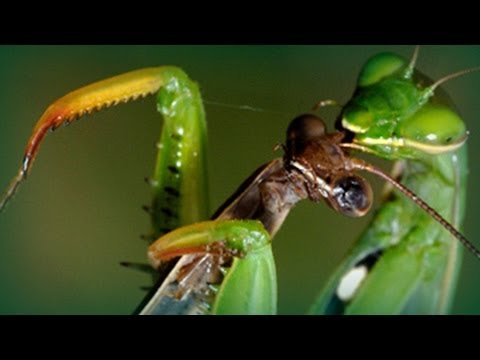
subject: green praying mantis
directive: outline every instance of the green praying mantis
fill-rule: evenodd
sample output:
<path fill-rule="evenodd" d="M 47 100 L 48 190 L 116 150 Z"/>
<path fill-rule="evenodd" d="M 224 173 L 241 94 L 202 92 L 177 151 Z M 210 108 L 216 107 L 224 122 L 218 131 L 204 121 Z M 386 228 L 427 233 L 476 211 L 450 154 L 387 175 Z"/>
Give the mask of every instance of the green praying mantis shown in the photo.
<path fill-rule="evenodd" d="M 160 77 L 162 82 L 158 96 L 158 107 L 166 119 L 166 124 L 160 143 L 160 150 L 155 173 L 150 182 L 156 191 L 152 211 L 156 236 L 166 233 L 170 233 L 162 240 L 157 240 L 150 252 L 151 261 L 157 266 L 166 257 L 167 259 L 177 255 L 189 253 L 193 250 L 209 256 L 223 257 L 230 270 L 222 269 L 217 276 L 226 276 L 216 284 L 214 280 L 205 282 L 209 287 L 208 291 L 199 291 L 206 296 L 205 301 L 194 300 L 195 309 L 201 312 L 236 313 L 243 311 L 258 313 L 270 313 L 275 312 L 275 296 L 276 292 L 275 273 L 269 237 L 258 223 L 252 222 L 245 223 L 227 220 L 219 223 L 208 222 L 180 229 L 173 233 L 169 231 L 184 224 L 206 219 L 207 213 L 203 204 L 207 204 L 205 187 L 206 181 L 202 181 L 203 177 L 198 175 L 205 167 L 204 144 L 205 128 L 202 122 L 203 112 L 196 86 L 180 70 L 173 68 L 161 68 L 139 73 L 132 75 L 124 75 L 120 82 L 129 83 L 128 89 L 140 82 L 148 83 L 149 86 Z M 412 183 L 414 188 L 419 176 L 409 168 L 413 160 L 420 159 L 427 163 L 419 154 L 427 153 L 426 159 L 444 157 L 431 155 L 432 152 L 444 152 L 450 154 L 458 149 L 465 139 L 465 129 L 458 117 L 446 121 L 457 125 L 451 132 L 436 142 L 427 141 L 418 132 L 414 125 L 406 126 L 398 131 L 395 127 L 395 133 L 386 133 L 384 129 L 369 128 L 373 123 L 362 111 L 358 111 L 359 104 L 354 101 L 345 106 L 343 112 L 345 118 L 353 121 L 340 121 L 337 127 L 350 130 L 349 136 L 354 136 L 354 141 L 335 140 L 335 144 L 351 144 L 342 148 L 342 152 L 355 147 L 361 151 L 360 146 L 371 146 L 367 151 L 374 152 L 376 156 L 388 157 L 391 159 L 408 158 L 406 170 L 414 173 L 409 176 L 414 179 Z M 370 242 L 366 245 L 364 240 L 354 247 L 353 253 L 343 264 L 334 276 L 318 301 L 312 311 L 318 313 L 340 311 L 342 307 L 338 300 L 333 295 L 338 287 L 337 283 L 344 279 L 351 267 L 359 264 L 364 259 L 358 259 L 360 255 L 370 256 L 369 251 L 381 259 L 387 251 L 378 252 L 379 247 L 387 250 L 390 246 L 394 249 L 398 248 L 383 238 L 373 244 L 378 246 L 373 248 L 370 234 Z M 382 313 L 415 312 L 445 312 L 450 300 L 449 298 L 430 302 L 435 308 L 428 308 L 424 301 L 411 301 L 415 304 L 420 304 L 420 309 L 413 309 L 411 303 L 405 308 L 405 297 L 418 298 L 422 299 L 422 293 L 418 294 L 409 293 L 393 296 L 395 305 L 389 305 L 386 300 L 384 305 L 392 308 L 378 308 L 378 300 L 374 307 L 368 304 L 368 290 L 366 295 L 360 293 L 360 306 L 350 299 L 347 301 L 353 305 L 344 306 L 343 311 L 355 313 L 355 306 L 359 307 L 358 312 L 372 313 L 377 311 Z M 372 67 L 371 62 L 364 69 L 360 78 L 360 82 L 366 82 L 365 88 L 371 86 L 367 83 L 378 76 L 379 70 L 393 73 L 408 70 L 407 63 L 402 61 L 397 57 L 387 57 L 384 61 L 374 60 L 381 64 Z M 23 176 L 30 166 L 36 154 L 39 134 L 43 135 L 41 126 L 37 132 L 37 138 L 32 137 L 30 142 L 31 146 L 19 175 Z M 400 146 L 396 143 L 372 143 L 372 139 L 376 138 L 379 133 L 390 142 L 399 131 L 409 143 L 406 147 L 404 141 Z M 381 284 L 382 278 L 390 275 L 395 279 L 399 280 L 399 275 L 394 273 L 372 271 L 374 279 L 380 277 L 380 285 L 371 285 L 367 283 L 361 286 L 373 286 L 372 296 L 378 295 L 379 291 L 378 286 L 386 286 Z M 240 298 L 235 288 L 245 295 L 249 291 L 253 292 L 251 298 L 258 301 L 246 301 L 247 306 L 252 305 L 253 309 L 244 309 L 245 304 L 235 304 L 235 300 Z M 415 276 L 405 280 L 413 287 L 418 286 L 424 274 L 412 267 Z M 405 208 L 407 213 L 414 214 L 416 210 L 414 205 L 400 196 L 396 196 L 401 203 L 398 207 Z M 291 149 L 298 147 L 290 136 L 286 148 L 286 153 L 290 153 L 290 163 L 295 162 L 291 160 L 299 154 Z M 448 234 L 437 224 L 426 217 L 421 221 L 431 222 L 430 226 L 443 235 Z M 218 232 L 221 240 L 226 240 L 231 234 L 234 243 L 220 246 L 218 240 L 214 235 Z M 264 276 L 255 259 L 251 260 L 251 255 L 255 255 L 266 264 Z M 296 174 L 301 172 L 303 178 L 308 178 L 305 172 L 305 164 L 295 164 Z M 266 170 L 268 174 L 275 173 L 280 166 L 278 160 Z M 176 182 L 176 175 L 181 175 L 184 170 L 186 175 L 182 178 L 191 180 L 184 184 Z M 399 253 L 408 259 L 412 258 L 415 263 L 415 253 L 407 255 L 410 249 L 404 249 Z M 53 108 L 46 117 L 55 122 L 58 108 Z M 149 309 L 149 303 L 142 312 L 162 312 L 162 309 Z M 260 285 L 256 287 L 251 284 L 258 284 L 252 280 L 252 269 L 256 269 L 254 272 Z M 252 239 L 247 245 L 243 244 L 238 245 L 238 238 L 243 239 Z M 426 109 L 427 102 L 420 104 L 417 97 L 415 105 L 422 109 Z M 387 149 L 402 149 L 398 154 L 381 151 Z M 272 228 L 279 227 L 280 220 L 275 217 Z M 444 165 L 439 167 L 447 173 L 452 173 L 451 169 Z M 310 190 L 300 190 L 299 198 L 305 197 L 305 192 L 314 192 Z M 432 286 L 439 286 L 432 279 L 431 273 L 429 283 Z M 398 253 L 393 255 L 394 260 L 403 259 Z M 375 270 L 379 266 L 386 266 L 379 260 L 377 266 L 371 267 Z M 449 252 L 436 249 L 437 253 L 444 254 Z M 183 125 L 184 120 L 196 126 Z M 173 169 L 172 165 L 178 161 L 179 165 Z M 460 192 L 454 192 L 454 196 L 462 196 Z M 449 242 L 451 236 L 447 235 L 445 242 Z M 140 85 L 139 91 L 142 95 L 144 90 Z M 175 217 L 174 211 L 183 215 Z M 57 120 L 61 122 L 70 119 L 65 118 Z M 194 241 L 189 237 L 184 234 L 193 235 Z M 103 88 L 106 83 L 102 83 L 98 88 Z M 180 223 L 175 223 L 179 218 L 183 218 Z M 169 203 L 170 208 L 166 208 L 164 204 Z M 188 131 L 192 131 L 195 135 L 189 135 Z M 288 173 L 289 180 L 294 175 Z M 400 308 L 398 303 L 402 303 L 404 307 Z M 65 102 L 70 104 L 71 97 Z M 179 152 L 181 158 L 175 158 Z M 329 203 L 335 209 L 335 203 Z M 291 130 L 300 129 L 293 126 Z M 427 274 L 433 270 L 426 269 Z M 52 126 L 51 122 L 45 129 Z M 366 104 L 360 101 L 360 106 Z M 324 192 L 329 187 L 323 187 Z M 121 88 L 119 92 L 126 91 Z M 168 117 L 174 118 L 173 122 Z M 228 263 L 233 259 L 233 264 Z M 428 127 L 428 123 L 422 124 Z M 387 223 L 383 218 L 383 224 Z M 374 225 L 369 229 L 375 229 Z M 400 232 L 399 236 L 405 235 Z M 402 72 L 401 76 L 406 77 Z"/>

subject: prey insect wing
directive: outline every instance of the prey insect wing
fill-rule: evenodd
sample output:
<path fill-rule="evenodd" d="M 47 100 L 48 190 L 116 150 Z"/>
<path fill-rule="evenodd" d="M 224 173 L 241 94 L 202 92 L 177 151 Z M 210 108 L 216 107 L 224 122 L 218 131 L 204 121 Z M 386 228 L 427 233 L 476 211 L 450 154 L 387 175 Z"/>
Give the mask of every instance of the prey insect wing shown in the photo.
<path fill-rule="evenodd" d="M 172 270 L 168 273 L 166 278 L 159 280 L 153 290 L 147 297 L 149 300 L 140 305 L 139 314 L 142 315 L 182 315 L 205 314 L 210 310 L 215 294 L 211 286 L 222 281 L 217 277 L 223 277 L 218 264 L 218 256 L 206 254 L 183 255 L 176 263 Z"/>
<path fill-rule="evenodd" d="M 198 254 L 183 255 L 176 263 L 171 271 L 156 284 L 160 285 L 146 297 L 151 297 L 139 314 L 203 314 L 209 312 L 215 297 L 215 287 L 220 286 L 224 276 L 224 269 L 229 267 L 232 262 L 232 257 L 204 253 Z M 267 231 L 272 235 L 279 228 L 291 207 L 287 206 L 281 211 L 273 216 L 270 210 L 271 204 L 266 203 L 260 185 L 267 180 L 275 179 L 279 181 L 287 181 L 285 177 L 281 180 L 283 172 L 283 164 L 282 159 L 276 159 L 261 166 L 248 178 L 243 182 L 235 193 L 217 210 L 212 219 L 226 220 L 233 219 L 248 219 L 259 220 L 264 224 Z"/>

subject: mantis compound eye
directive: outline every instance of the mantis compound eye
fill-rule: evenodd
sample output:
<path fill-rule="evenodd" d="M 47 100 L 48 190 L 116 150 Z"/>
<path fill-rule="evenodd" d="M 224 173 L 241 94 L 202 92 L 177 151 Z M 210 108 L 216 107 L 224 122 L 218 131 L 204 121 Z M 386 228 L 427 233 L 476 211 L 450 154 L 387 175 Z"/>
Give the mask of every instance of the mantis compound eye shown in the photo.
<path fill-rule="evenodd" d="M 370 184 L 363 178 L 357 175 L 347 175 L 335 179 L 332 185 L 330 197 L 326 199 L 330 206 L 335 210 L 349 217 L 360 217 L 365 215 L 369 210 L 372 204 L 373 193 Z"/>

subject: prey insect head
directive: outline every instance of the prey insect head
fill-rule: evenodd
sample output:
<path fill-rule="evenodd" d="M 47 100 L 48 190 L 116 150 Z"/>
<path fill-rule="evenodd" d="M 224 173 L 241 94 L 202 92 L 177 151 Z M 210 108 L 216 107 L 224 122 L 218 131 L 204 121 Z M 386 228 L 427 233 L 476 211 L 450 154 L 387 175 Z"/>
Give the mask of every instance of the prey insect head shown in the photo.
<path fill-rule="evenodd" d="M 322 119 L 316 116 L 309 114 L 303 114 L 292 120 L 287 130 L 287 134 L 286 153 L 287 157 L 291 158 L 300 154 L 304 151 L 309 142 L 317 140 L 323 137 L 326 131 L 326 127 Z"/>
<path fill-rule="evenodd" d="M 293 168 L 296 172 L 301 174 L 309 197 L 313 201 L 319 201 L 323 199 L 331 208 L 340 213 L 352 217 L 357 217 L 365 215 L 371 207 L 372 201 L 372 190 L 369 184 L 361 177 L 348 170 L 349 159 L 339 144 L 343 137 L 342 133 L 327 134 L 324 121 L 313 115 L 306 114 L 295 118 L 291 123 L 287 131 L 287 142 L 285 158 L 287 168 Z"/>

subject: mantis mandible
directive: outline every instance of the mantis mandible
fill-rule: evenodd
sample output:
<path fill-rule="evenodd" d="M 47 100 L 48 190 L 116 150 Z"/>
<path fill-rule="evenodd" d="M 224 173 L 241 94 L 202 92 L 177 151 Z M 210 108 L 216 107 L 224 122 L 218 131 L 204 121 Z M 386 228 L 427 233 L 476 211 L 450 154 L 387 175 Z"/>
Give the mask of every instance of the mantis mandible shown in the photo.
<path fill-rule="evenodd" d="M 253 166 L 254 166 L 254 165 L 253 164 Z"/>

